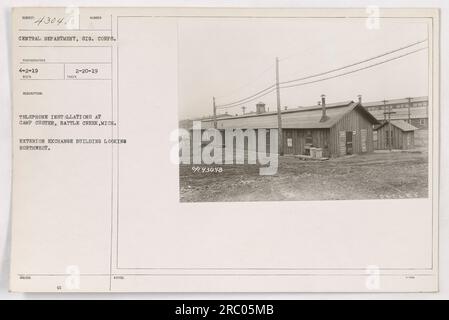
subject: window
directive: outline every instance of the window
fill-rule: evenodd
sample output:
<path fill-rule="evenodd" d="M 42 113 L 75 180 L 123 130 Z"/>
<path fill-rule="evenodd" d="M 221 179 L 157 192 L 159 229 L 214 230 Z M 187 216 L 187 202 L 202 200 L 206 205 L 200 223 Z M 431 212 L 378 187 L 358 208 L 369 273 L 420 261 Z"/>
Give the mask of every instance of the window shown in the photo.
<path fill-rule="evenodd" d="M 312 131 L 311 130 L 307 130 L 306 132 L 305 139 L 305 143 L 308 144 L 312 145 L 313 143 Z"/>

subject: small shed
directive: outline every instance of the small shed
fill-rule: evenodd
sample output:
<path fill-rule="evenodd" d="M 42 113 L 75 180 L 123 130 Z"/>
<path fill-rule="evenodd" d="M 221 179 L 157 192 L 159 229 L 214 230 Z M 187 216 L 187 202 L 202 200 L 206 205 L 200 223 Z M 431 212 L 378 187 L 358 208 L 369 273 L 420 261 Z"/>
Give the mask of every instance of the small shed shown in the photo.
<path fill-rule="evenodd" d="M 414 148 L 414 131 L 419 129 L 403 120 L 391 120 L 391 149 L 401 149 L 405 150 Z M 383 150 L 390 148 L 390 126 L 388 121 L 384 121 L 380 126 L 374 128 L 373 136 L 375 149 Z"/>

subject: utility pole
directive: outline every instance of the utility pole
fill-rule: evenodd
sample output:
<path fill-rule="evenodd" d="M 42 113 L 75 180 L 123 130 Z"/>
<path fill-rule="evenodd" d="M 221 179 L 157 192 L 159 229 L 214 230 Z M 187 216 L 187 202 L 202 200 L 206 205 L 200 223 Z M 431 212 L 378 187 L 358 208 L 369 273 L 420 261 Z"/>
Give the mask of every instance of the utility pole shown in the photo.
<path fill-rule="evenodd" d="M 279 76 L 279 59 L 280 58 L 276 57 L 276 86 L 277 102 L 277 106 L 278 126 L 278 141 L 279 155 L 283 155 L 284 154 L 283 149 L 283 139 L 282 128 L 281 107 L 280 95 Z"/>
<path fill-rule="evenodd" d="M 397 113 L 393 111 L 391 111 L 392 108 L 391 103 L 388 107 L 388 111 L 389 112 L 385 111 L 384 114 L 385 119 L 388 113 L 388 142 L 389 151 L 392 151 L 392 137 L 393 139 L 391 120 L 391 114 Z M 385 110 L 386 110 L 386 100 L 382 101 L 384 102 Z"/>
<path fill-rule="evenodd" d="M 215 97 L 213 97 L 213 115 L 214 129 L 217 129 L 217 121 L 216 108 Z"/>
<path fill-rule="evenodd" d="M 413 99 L 409 97 L 407 98 L 408 102 L 408 122 L 410 125 L 411 121 L 411 99 Z"/>

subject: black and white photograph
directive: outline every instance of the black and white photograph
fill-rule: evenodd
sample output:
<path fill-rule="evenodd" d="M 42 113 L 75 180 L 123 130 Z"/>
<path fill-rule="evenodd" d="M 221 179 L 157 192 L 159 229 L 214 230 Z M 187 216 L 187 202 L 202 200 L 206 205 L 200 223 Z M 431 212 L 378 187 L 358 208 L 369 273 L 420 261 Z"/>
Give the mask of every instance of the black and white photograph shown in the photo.
<path fill-rule="evenodd" d="M 428 198 L 428 153 L 431 106 L 429 102 L 429 47 L 428 24 L 414 20 L 377 18 L 374 9 L 372 18 L 311 18 L 279 19 L 261 18 L 219 19 L 207 18 L 180 22 L 178 26 L 180 161 L 180 202 L 334 200 Z"/>
<path fill-rule="evenodd" d="M 320 299 L 370 297 L 448 297 L 441 277 L 448 258 L 440 235 L 447 234 L 447 198 L 439 196 L 447 190 L 447 110 L 446 27 L 449 5 L 430 7 L 421 0 L 410 6 L 353 1 L 329 3 L 317 2 L 254 4 L 216 2 L 214 6 L 182 4 L 154 6 L 142 0 L 142 7 L 125 4 L 118 6 L 9 6 L 9 55 L 0 61 L 5 67 L 4 80 L 10 87 L 6 121 L 12 132 L 6 138 L 10 168 L 6 181 L 7 231 L 0 296 L 18 298 L 55 296 L 126 297 L 233 299 L 224 305 L 181 302 L 171 305 L 164 318 L 214 318 L 286 315 L 271 302 L 279 298 Z M 249 304 L 235 301 L 247 297 L 267 300 Z"/>

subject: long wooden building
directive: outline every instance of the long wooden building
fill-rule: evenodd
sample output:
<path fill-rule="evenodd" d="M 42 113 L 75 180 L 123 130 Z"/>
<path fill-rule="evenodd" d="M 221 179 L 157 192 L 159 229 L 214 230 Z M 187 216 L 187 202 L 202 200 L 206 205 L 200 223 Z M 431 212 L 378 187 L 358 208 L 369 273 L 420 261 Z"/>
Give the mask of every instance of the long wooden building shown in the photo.
<path fill-rule="evenodd" d="M 373 141 L 373 126 L 380 123 L 358 102 L 350 101 L 328 104 L 323 99 L 320 105 L 283 110 L 281 114 L 283 133 L 283 145 L 285 154 L 302 155 L 310 156 L 312 150 L 319 149 L 323 157 L 336 157 L 345 155 L 372 152 L 374 148 Z M 266 112 L 263 103 L 259 103 L 257 107 L 257 113 L 217 119 L 217 129 L 221 130 L 228 129 L 278 129 L 277 112 Z M 202 120 L 202 129 L 214 128 L 214 119 Z"/>

